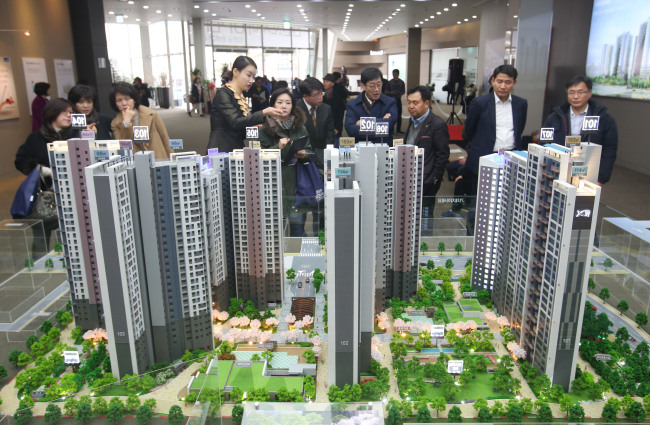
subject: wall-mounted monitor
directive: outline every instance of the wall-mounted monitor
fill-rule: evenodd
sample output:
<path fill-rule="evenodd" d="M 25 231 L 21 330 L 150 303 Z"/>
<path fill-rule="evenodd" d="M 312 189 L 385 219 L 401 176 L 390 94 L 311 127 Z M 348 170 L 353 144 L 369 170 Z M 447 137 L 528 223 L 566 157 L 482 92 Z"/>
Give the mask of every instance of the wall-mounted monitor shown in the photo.
<path fill-rule="evenodd" d="M 650 101 L 650 0 L 594 0 L 586 68 L 587 74 L 594 81 L 593 94 L 614 97 L 640 99 Z"/>

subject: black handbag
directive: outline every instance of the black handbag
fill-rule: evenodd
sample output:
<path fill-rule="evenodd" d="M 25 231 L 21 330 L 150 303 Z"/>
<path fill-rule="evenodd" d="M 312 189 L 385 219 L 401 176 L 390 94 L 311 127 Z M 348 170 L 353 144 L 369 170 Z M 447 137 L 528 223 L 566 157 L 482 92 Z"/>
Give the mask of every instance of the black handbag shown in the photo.
<path fill-rule="evenodd" d="M 47 221 L 57 220 L 58 216 L 57 215 L 56 201 L 54 192 L 50 190 L 43 190 L 39 187 L 35 195 L 36 199 L 32 211 L 26 218 Z"/>

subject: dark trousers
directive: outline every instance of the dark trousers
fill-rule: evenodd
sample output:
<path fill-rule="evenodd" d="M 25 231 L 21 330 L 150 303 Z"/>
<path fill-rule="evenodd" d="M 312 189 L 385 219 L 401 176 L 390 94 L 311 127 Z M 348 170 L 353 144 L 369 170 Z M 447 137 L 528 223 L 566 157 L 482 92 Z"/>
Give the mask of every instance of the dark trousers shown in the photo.
<path fill-rule="evenodd" d="M 397 98 L 398 97 L 393 98 L 395 99 L 397 103 L 397 107 L 398 115 L 396 123 L 396 128 L 395 132 L 401 132 L 402 120 L 402 113 L 403 109 L 401 97 Z"/>

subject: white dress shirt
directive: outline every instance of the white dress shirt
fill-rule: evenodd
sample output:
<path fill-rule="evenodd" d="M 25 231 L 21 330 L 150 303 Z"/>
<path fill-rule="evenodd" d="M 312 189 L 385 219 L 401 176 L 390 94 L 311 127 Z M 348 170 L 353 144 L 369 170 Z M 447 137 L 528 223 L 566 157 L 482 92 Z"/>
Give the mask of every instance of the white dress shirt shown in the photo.
<path fill-rule="evenodd" d="M 580 135 L 581 133 L 583 122 L 588 110 L 588 104 L 582 112 L 575 114 L 572 107 L 570 107 L 570 125 L 571 123 L 570 135 Z"/>
<path fill-rule="evenodd" d="M 511 150 L 515 147 L 513 118 L 512 109 L 512 96 L 510 95 L 506 101 L 502 102 L 494 92 L 495 101 L 496 123 L 496 139 L 493 151 L 497 152 L 502 149 L 505 150 Z"/>

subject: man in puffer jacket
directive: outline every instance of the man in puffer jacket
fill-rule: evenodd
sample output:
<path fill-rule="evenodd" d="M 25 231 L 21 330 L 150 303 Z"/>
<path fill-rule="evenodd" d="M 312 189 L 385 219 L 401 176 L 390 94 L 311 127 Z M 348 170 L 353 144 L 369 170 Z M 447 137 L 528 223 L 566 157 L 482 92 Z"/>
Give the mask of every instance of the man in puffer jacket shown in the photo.
<path fill-rule="evenodd" d="M 602 186 L 609 181 L 616 157 L 618 142 L 617 126 L 614 119 L 607 111 L 606 107 L 591 100 L 592 92 L 592 80 L 583 75 L 579 75 L 570 79 L 566 85 L 568 102 L 562 106 L 553 108 L 553 112 L 545 119 L 542 125 L 543 128 L 554 128 L 554 142 L 564 146 L 566 136 L 581 136 L 583 142 L 589 142 L 601 145 L 602 149 L 598 179 L 598 184 Z M 585 116 L 600 116 L 598 130 L 582 131 L 582 124 Z"/>

